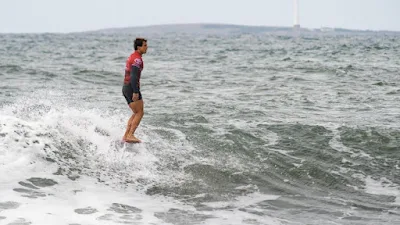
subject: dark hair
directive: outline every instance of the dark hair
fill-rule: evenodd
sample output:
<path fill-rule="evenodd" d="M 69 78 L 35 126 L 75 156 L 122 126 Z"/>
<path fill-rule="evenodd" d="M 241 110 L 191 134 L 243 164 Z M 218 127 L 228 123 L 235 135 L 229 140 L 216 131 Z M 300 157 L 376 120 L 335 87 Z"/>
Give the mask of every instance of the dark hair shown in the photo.
<path fill-rule="evenodd" d="M 147 42 L 147 40 L 143 38 L 136 38 L 134 42 L 134 50 L 137 50 L 137 47 L 141 47 L 143 44 L 143 42 Z"/>

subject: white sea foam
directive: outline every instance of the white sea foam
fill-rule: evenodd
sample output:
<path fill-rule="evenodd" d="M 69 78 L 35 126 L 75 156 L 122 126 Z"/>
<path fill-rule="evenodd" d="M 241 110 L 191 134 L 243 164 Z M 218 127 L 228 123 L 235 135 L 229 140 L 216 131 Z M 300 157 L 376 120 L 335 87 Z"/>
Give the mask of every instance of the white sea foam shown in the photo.
<path fill-rule="evenodd" d="M 133 146 L 119 143 L 122 126 L 116 126 L 117 118 L 106 118 L 99 116 L 96 111 L 85 111 L 72 108 L 61 110 L 56 107 L 30 114 L 28 119 L 13 105 L 1 111 L 0 126 L 0 164 L 1 190 L 0 203 L 5 204 L 1 212 L 5 219 L 1 221 L 7 224 L 15 222 L 45 225 L 64 224 L 112 224 L 120 222 L 139 222 L 143 224 L 168 224 L 158 214 L 167 214 L 173 208 L 189 214 L 198 214 L 206 216 L 202 224 L 245 224 L 257 221 L 262 224 L 280 224 L 278 220 L 265 216 L 258 216 L 235 209 L 234 211 L 222 209 L 211 212 L 196 212 L 195 208 L 167 197 L 146 195 L 141 187 L 114 185 L 123 179 L 133 181 L 142 179 L 161 182 L 179 182 L 183 177 L 176 171 L 170 174 L 166 171 L 160 171 L 157 165 L 163 162 L 160 156 L 168 157 L 174 154 L 179 157 L 173 143 L 166 142 L 150 131 L 161 128 L 145 127 L 137 134 L 142 135 L 144 143 Z M 239 197 L 230 204 L 236 207 L 248 206 L 260 201 L 277 198 L 254 193 L 248 196 Z M 185 140 L 185 135 L 179 131 L 162 128 L 175 135 L 182 147 L 181 151 L 194 151 Z M 141 212 L 130 212 L 126 217 L 112 208 L 114 203 L 137 208 Z M 29 181 L 33 178 L 47 179 L 58 184 L 40 187 Z M 54 175 L 60 167 L 71 170 L 68 174 L 71 179 L 64 175 Z M 72 156 L 64 158 L 54 152 L 68 153 Z M 163 148 L 163 152 L 157 154 L 151 147 Z M 196 162 L 196 158 L 192 157 L 192 162 L 188 161 L 184 166 Z M 18 206 L 16 207 L 7 207 L 8 202 Z M 102 176 L 87 176 L 96 173 L 102 174 Z M 87 172 L 82 174 L 74 167 Z M 61 151 L 62 146 L 68 147 Z M 237 187 L 241 189 L 250 187 Z M 22 184 L 32 185 L 27 187 Z"/>
<path fill-rule="evenodd" d="M 382 195 L 391 196 L 395 197 L 395 201 L 392 203 L 400 206 L 400 185 L 392 182 L 392 181 L 384 177 L 382 177 L 379 179 L 374 179 L 370 176 L 365 177 L 365 191 L 368 193 L 376 195 Z"/>
<path fill-rule="evenodd" d="M 113 189 L 97 182 L 92 178 L 86 177 L 82 177 L 77 181 L 72 181 L 62 176 L 52 176 L 45 172 L 39 173 L 29 172 L 25 173 L 25 177 L 34 176 L 52 179 L 58 183 L 53 187 L 41 188 L 39 191 L 45 193 L 46 197 L 39 197 L 36 199 L 21 197 L 19 193 L 12 190 L 24 176 L 18 177 L 14 176 L 14 181 L 7 182 L 2 184 L 1 189 L 2 196 L 0 202 L 15 202 L 19 204 L 19 207 L 15 209 L 4 210 L 1 214 L 7 218 L 3 221 L 7 224 L 22 218 L 33 224 L 80 224 L 115 224 L 120 221 L 131 222 L 137 221 L 146 224 L 163 224 L 163 221 L 153 215 L 157 212 L 165 212 L 172 208 L 185 209 L 186 211 L 188 207 L 170 199 L 163 197 L 153 197 L 142 194 L 133 190 Z M 119 213 L 112 209 L 113 203 L 121 204 L 138 208 L 140 212 L 132 213 L 124 213 L 132 215 L 132 219 L 120 219 L 124 214 Z M 90 208 L 95 212 L 88 214 L 77 214 L 77 210 Z"/>

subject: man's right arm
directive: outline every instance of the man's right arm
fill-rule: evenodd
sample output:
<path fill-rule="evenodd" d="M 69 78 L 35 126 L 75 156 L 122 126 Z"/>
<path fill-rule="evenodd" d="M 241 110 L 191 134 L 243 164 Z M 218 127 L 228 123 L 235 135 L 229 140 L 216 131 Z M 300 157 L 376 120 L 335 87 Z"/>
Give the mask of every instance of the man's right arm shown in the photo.
<path fill-rule="evenodd" d="M 137 66 L 133 65 L 131 67 L 130 76 L 131 80 L 130 81 L 131 86 L 133 90 L 133 93 L 139 93 L 139 91 L 138 82 L 140 69 Z"/>

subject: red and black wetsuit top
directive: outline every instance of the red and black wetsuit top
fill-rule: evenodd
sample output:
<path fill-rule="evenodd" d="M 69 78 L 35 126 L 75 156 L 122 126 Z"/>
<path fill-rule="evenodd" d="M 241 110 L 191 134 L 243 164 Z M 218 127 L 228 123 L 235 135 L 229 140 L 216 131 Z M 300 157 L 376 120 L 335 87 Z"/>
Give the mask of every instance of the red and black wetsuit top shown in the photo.
<path fill-rule="evenodd" d="M 133 90 L 133 93 L 139 93 L 140 89 L 140 80 L 141 72 L 144 68 L 144 64 L 142 59 L 142 55 L 137 51 L 133 52 L 128 58 L 126 62 L 125 72 L 124 85 L 131 86 Z"/>

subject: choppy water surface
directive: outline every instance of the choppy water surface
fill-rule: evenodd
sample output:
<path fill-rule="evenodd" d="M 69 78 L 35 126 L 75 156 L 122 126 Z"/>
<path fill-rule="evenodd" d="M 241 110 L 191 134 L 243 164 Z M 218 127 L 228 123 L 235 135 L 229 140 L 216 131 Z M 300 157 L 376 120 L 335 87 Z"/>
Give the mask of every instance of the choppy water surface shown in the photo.
<path fill-rule="evenodd" d="M 121 93 L 125 60 L 132 50 L 131 42 L 137 34 L 103 33 L 0 35 L 0 223 L 9 224 L 228 224 L 400 224 L 400 76 L 400 37 L 385 35 L 306 35 L 298 37 L 268 34 L 246 34 L 206 35 L 159 33 L 147 34 L 149 49 L 144 57 L 145 65 L 141 83 L 145 106 L 145 114 L 137 134 L 145 142 L 134 145 L 120 143 L 130 111 Z"/>

